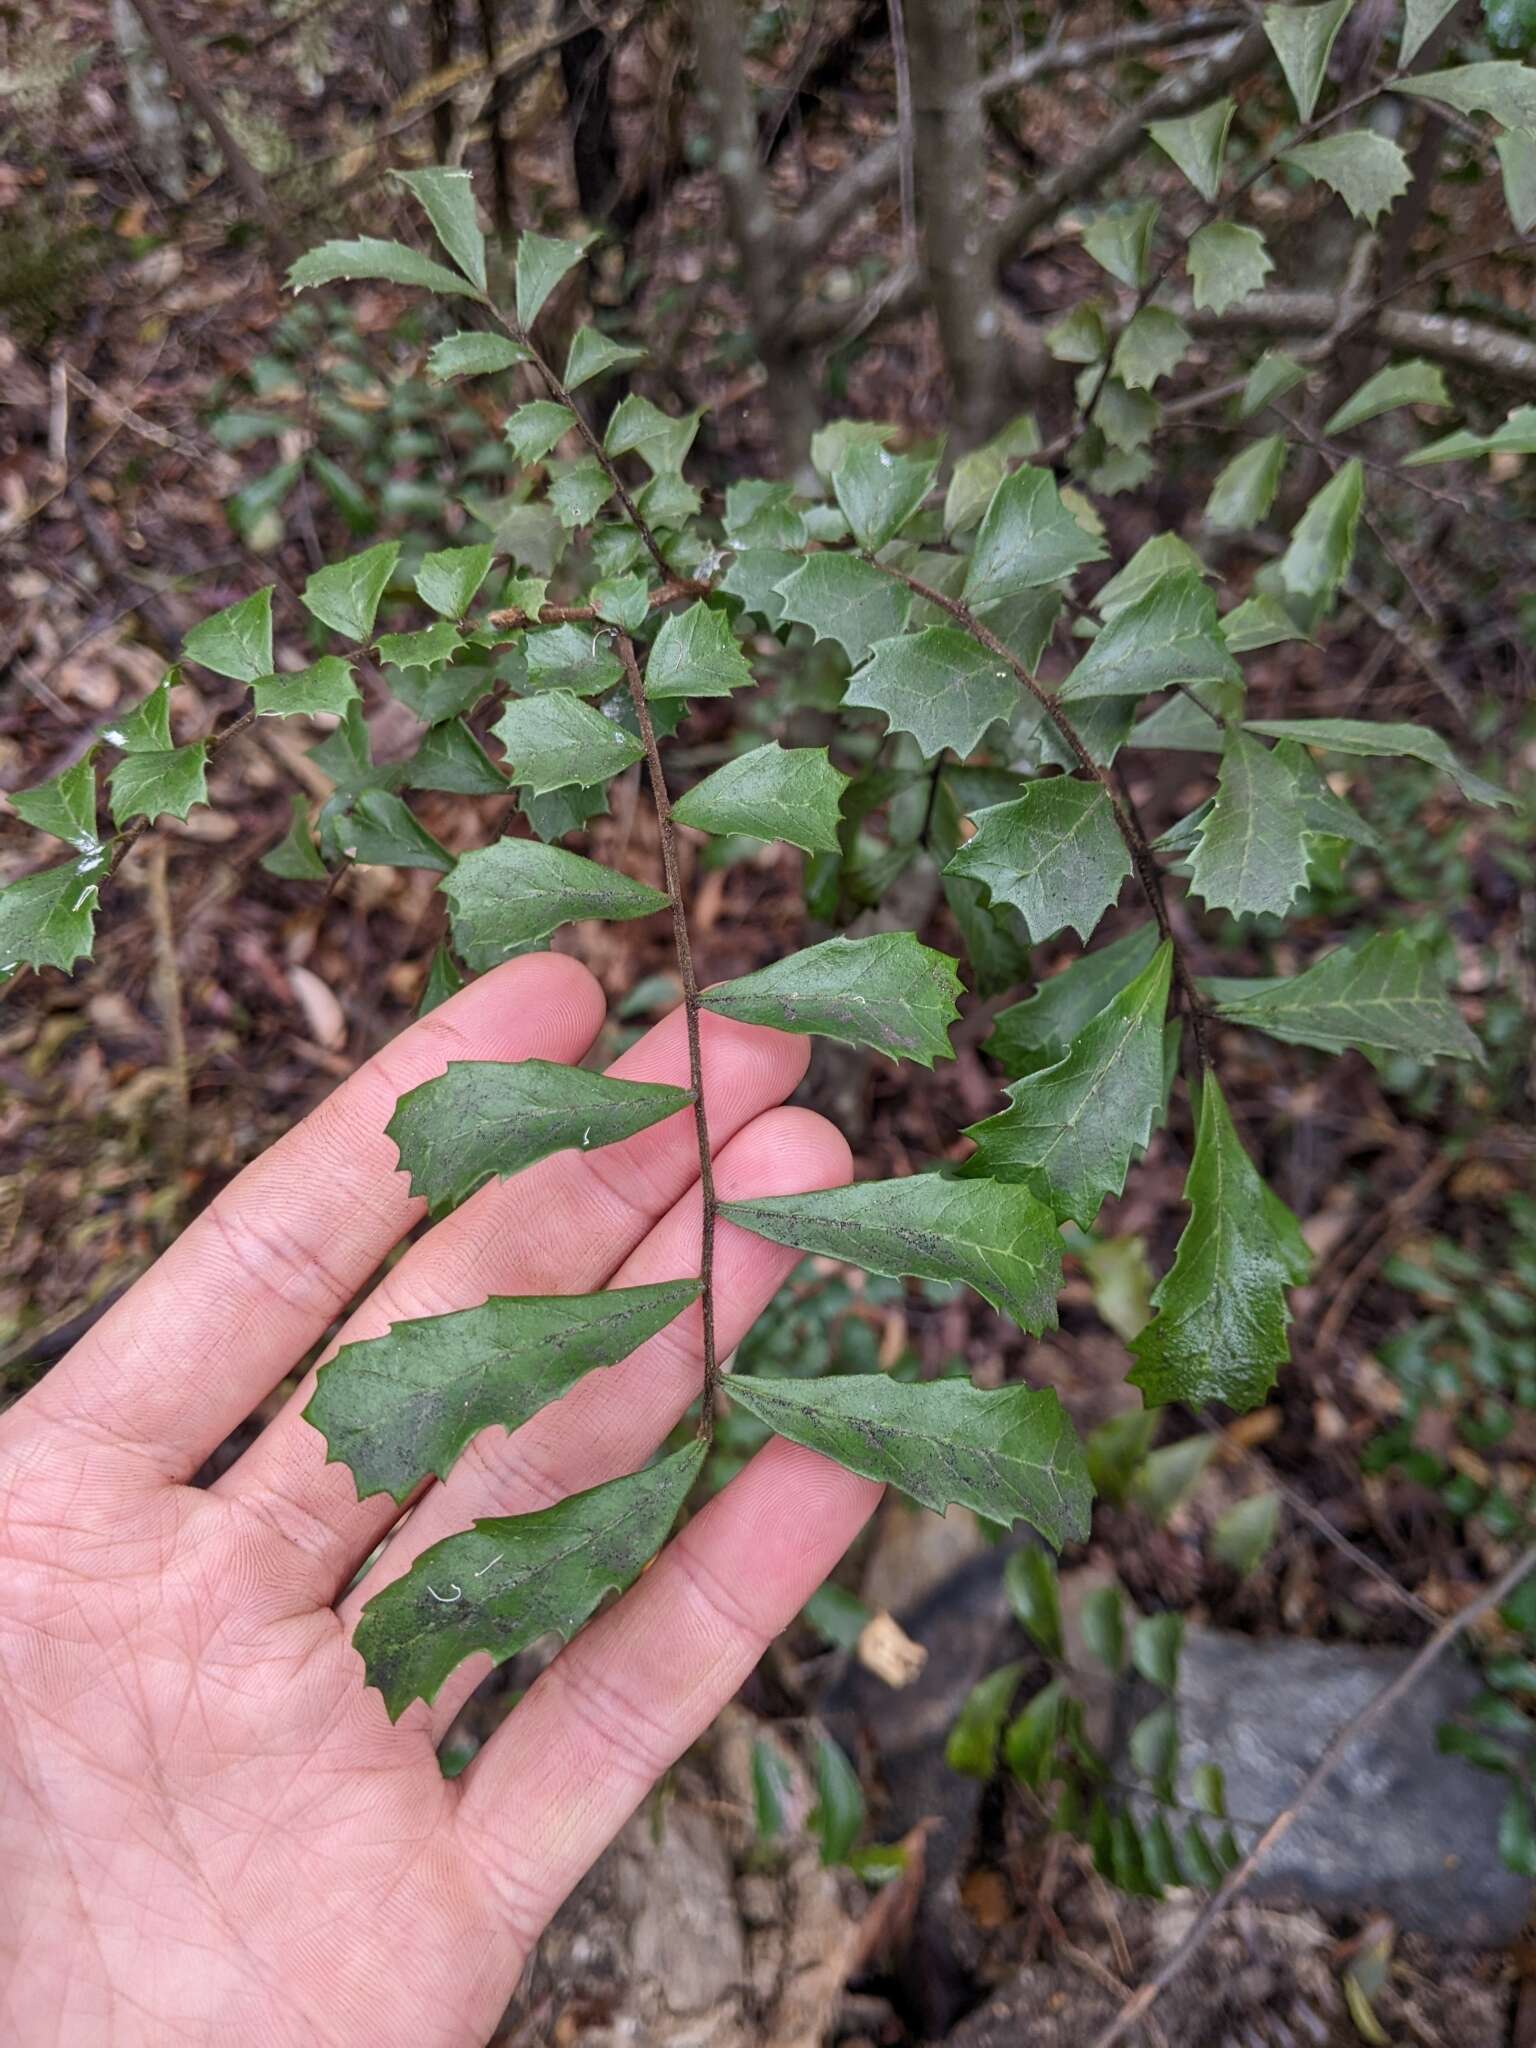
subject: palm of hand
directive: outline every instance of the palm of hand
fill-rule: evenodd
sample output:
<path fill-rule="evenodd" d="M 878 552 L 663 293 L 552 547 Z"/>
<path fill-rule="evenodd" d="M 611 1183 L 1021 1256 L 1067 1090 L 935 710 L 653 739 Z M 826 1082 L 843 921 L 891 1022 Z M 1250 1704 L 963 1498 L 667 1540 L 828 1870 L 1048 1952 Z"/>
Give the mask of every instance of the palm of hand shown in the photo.
<path fill-rule="evenodd" d="M 384 1497 L 364 1502 L 300 1415 L 310 1380 L 211 1489 L 185 1483 L 214 1446 L 296 1364 L 417 1216 L 382 1133 L 394 1097 L 458 1057 L 580 1058 L 602 1014 L 596 985 L 569 960 L 537 955 L 484 978 L 389 1049 L 228 1190 L 147 1277 L 0 1424 L 0 2013 L 24 2048 L 179 2042 L 335 2048 L 394 2040 L 462 2047 L 488 2039 L 539 1928 L 661 1771 L 692 1740 L 843 1549 L 878 1492 L 810 1455 L 775 1443 L 693 1521 L 646 1576 L 551 1665 L 460 1781 L 443 1779 L 435 1748 L 486 1665 L 477 1659 L 392 1726 L 349 1641 L 362 1600 L 430 1543 L 482 1514 L 521 1512 L 641 1464 L 698 1388 L 697 1310 L 508 1437 L 492 1431 L 420 1499 L 359 1592 L 345 1588 L 397 1515 Z M 700 1207 L 685 1115 L 601 1156 L 563 1155 L 479 1196 L 409 1249 L 341 1333 L 347 1339 L 502 1293 L 573 1290 L 673 1277 L 695 1269 Z M 819 1118 L 774 1106 L 800 1077 L 802 1048 L 773 1034 L 708 1019 L 706 1079 L 722 1194 L 778 1193 L 844 1178 L 847 1149 Z M 794 1256 L 724 1226 L 716 1265 L 722 1345 L 738 1341 Z M 625 1057 L 618 1070 L 640 1079 L 686 1078 L 680 1019 L 672 1018 Z"/>

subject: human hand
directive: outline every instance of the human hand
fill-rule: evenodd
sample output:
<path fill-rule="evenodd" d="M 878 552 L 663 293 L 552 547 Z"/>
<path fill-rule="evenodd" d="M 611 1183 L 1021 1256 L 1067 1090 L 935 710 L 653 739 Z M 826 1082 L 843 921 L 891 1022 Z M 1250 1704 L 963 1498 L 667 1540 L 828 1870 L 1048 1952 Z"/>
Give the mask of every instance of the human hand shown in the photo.
<path fill-rule="evenodd" d="M 58 1366 L 0 1420 L 0 2030 L 23 2048 L 239 2043 L 241 2048 L 461 2047 L 488 2039 L 541 1927 L 666 1767 L 697 1737 L 841 1554 L 877 1500 L 879 1488 L 778 1440 L 696 1516 L 637 1584 L 556 1658 L 459 1780 L 443 1779 L 435 1749 L 489 1662 L 476 1658 L 393 1726 L 349 1639 L 361 1605 L 426 1547 L 483 1515 L 525 1512 L 641 1466 L 699 1390 L 701 1323 L 697 1305 L 618 1366 L 593 1373 L 513 1435 L 488 1431 L 422 1496 L 359 1588 L 348 1584 L 399 1513 L 386 1495 L 358 1502 L 351 1476 L 301 1415 L 314 1374 L 211 1488 L 188 1485 L 206 1457 L 295 1365 L 421 1214 L 384 1131 L 397 1097 L 460 1058 L 580 1060 L 604 1016 L 598 984 L 573 960 L 549 953 L 515 961 L 476 982 L 384 1050 L 226 1190 Z M 561 1154 L 480 1193 L 409 1248 L 347 1322 L 335 1345 L 501 1294 L 587 1291 L 696 1273 L 701 1213 L 692 1117 L 686 1112 L 602 1152 Z M 848 1179 L 847 1145 L 822 1118 L 780 1105 L 805 1071 L 805 1041 L 703 1015 L 703 1069 L 721 1198 L 806 1191 Z M 736 1345 L 798 1256 L 721 1222 L 715 1251 L 720 1350 Z M 687 1084 L 687 1054 L 679 1011 L 616 1062 L 622 1077 Z"/>

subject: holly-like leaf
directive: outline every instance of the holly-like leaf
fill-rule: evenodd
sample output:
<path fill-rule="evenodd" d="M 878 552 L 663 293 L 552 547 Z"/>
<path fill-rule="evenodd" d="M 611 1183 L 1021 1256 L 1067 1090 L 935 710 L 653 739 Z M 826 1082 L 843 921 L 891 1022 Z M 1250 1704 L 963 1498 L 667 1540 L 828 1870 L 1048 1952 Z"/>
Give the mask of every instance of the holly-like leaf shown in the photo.
<path fill-rule="evenodd" d="M 807 1382 L 731 1376 L 730 1397 L 778 1434 L 835 1460 L 856 1474 L 895 1486 L 938 1513 L 957 1503 L 1005 1527 L 1024 1519 L 1056 1547 L 1087 1538 L 1092 1491 L 1080 1444 L 1055 1392 L 1015 1385 L 984 1391 L 959 1378 L 908 1385 L 879 1372 Z"/>
<path fill-rule="evenodd" d="M 952 857 L 944 872 L 984 884 L 994 904 L 1008 904 L 1021 914 L 1032 942 L 1039 944 L 1070 925 L 1086 942 L 1130 873 L 1132 864 L 1102 784 L 1058 775 L 1029 783 L 1020 798 L 978 812 L 975 835 Z"/>
<path fill-rule="evenodd" d="M 1067 1046 L 1150 961 L 1160 943 L 1155 925 L 1149 923 L 1099 949 L 1085 954 L 1042 983 L 1033 996 L 1000 1012 L 983 1049 L 1016 1079 L 1059 1060 Z"/>
<path fill-rule="evenodd" d="M 1442 369 L 1423 359 L 1412 359 L 1385 367 L 1362 384 L 1326 422 L 1324 431 L 1331 435 L 1347 431 L 1402 405 L 1449 405 L 1451 401 Z"/>
<path fill-rule="evenodd" d="M 698 1280 L 684 1279 L 576 1296 L 493 1297 L 478 1307 L 391 1325 L 386 1335 L 345 1345 L 320 1371 L 304 1418 L 327 1439 L 328 1460 L 349 1466 L 361 1500 L 384 1491 L 401 1504 L 427 1475 L 445 1477 L 464 1448 L 487 1426 L 512 1431 L 576 1384 L 590 1370 L 615 1365 L 676 1318 L 699 1294 Z"/>
<path fill-rule="evenodd" d="M 1084 563 L 1102 558 L 1106 551 L 1102 537 L 1083 528 L 1063 501 L 1050 471 L 1025 465 L 1006 477 L 996 490 L 981 523 L 967 569 L 964 590 L 966 601 L 972 606 L 1059 581 Z"/>
<path fill-rule="evenodd" d="M 593 327 L 583 325 L 573 334 L 562 380 L 567 389 L 573 391 L 597 376 L 631 366 L 645 359 L 647 352 L 642 348 L 622 344 Z"/>
<path fill-rule="evenodd" d="M 1356 948 L 1340 948 L 1298 975 L 1263 984 L 1244 996 L 1241 982 L 1223 981 L 1217 1007 L 1221 1015 L 1285 1041 L 1335 1053 L 1354 1047 L 1379 1054 L 1400 1053 L 1423 1061 L 1438 1057 L 1479 1059 L 1480 1047 L 1445 990 L 1429 948 L 1407 931 L 1375 934 Z"/>
<path fill-rule="evenodd" d="M 1282 435 L 1270 435 L 1250 443 L 1225 465 L 1215 480 L 1205 510 L 1205 524 L 1218 531 L 1249 531 L 1261 524 L 1275 498 L 1287 459 L 1288 447 Z M 1223 623 L 1223 635 L 1230 652 L 1231 640 Z"/>
<path fill-rule="evenodd" d="M 1237 104 L 1229 96 L 1215 101 L 1188 116 L 1173 120 L 1147 123 L 1147 134 L 1165 152 L 1208 204 L 1214 203 L 1219 191 L 1227 137 Z"/>
<path fill-rule="evenodd" d="M 446 874 L 454 868 L 454 857 L 432 836 L 399 796 L 376 786 L 330 802 L 322 810 L 319 823 L 322 848 L 336 858 L 346 857 L 365 865 L 405 866 Z"/>
<path fill-rule="evenodd" d="M 1093 599 L 1094 608 L 1106 622 L 1148 593 L 1167 574 L 1185 570 L 1201 578 L 1208 573 L 1198 555 L 1180 536 L 1161 532 L 1142 544 L 1131 558 L 1101 588 Z"/>
<path fill-rule="evenodd" d="M 1354 552 L 1356 532 L 1363 501 L 1363 472 L 1359 461 L 1351 459 L 1312 498 L 1294 528 L 1286 551 L 1279 563 L 1279 576 L 1286 591 L 1320 604 L 1330 599 L 1347 574 Z"/>
<path fill-rule="evenodd" d="M 1523 406 L 1513 410 L 1504 423 L 1490 434 L 1482 435 L 1466 430 L 1459 430 L 1441 438 L 1404 458 L 1403 467 L 1411 467 L 1496 454 L 1525 455 L 1536 453 L 1536 406 Z"/>
<path fill-rule="evenodd" d="M 102 844 L 96 823 L 97 793 L 93 746 L 75 763 L 51 779 L 31 788 L 10 792 L 9 801 L 16 815 L 28 824 L 67 842 L 82 854 L 91 854 Z"/>
<path fill-rule="evenodd" d="M 247 684 L 272 673 L 273 651 L 271 612 L 272 586 L 267 586 L 194 626 L 183 639 L 182 656 L 218 674 Z"/>
<path fill-rule="evenodd" d="M 667 414 L 645 397 L 633 393 L 624 398 L 611 415 L 602 443 L 607 453 L 614 456 L 637 452 L 656 477 L 677 475 L 696 435 L 701 414 L 698 410 L 678 418 Z"/>
<path fill-rule="evenodd" d="M 1090 1228 L 1104 1197 L 1122 1191 L 1133 1153 L 1146 1145 L 1165 1098 L 1164 1026 L 1171 967 L 1171 947 L 1164 942 L 1146 966 L 1076 1036 L 1061 1059 L 1011 1085 L 1009 1108 L 967 1130 L 978 1149 L 967 1171 L 1025 1185 L 1057 1215 Z"/>
<path fill-rule="evenodd" d="M 1194 306 L 1212 309 L 1219 314 L 1261 288 L 1274 265 L 1262 235 L 1253 229 L 1228 222 L 1212 222 L 1201 228 L 1190 240 L 1186 254 Z"/>
<path fill-rule="evenodd" d="M 1108 619 L 1085 654 L 1058 691 L 1064 702 L 1111 696 L 1137 696 L 1178 683 L 1193 684 L 1237 678 L 1241 674 L 1220 632 L 1214 596 L 1197 573 L 1180 569 L 1159 577 L 1141 596 Z"/>
<path fill-rule="evenodd" d="M 1322 4 L 1300 6 L 1271 4 L 1263 8 L 1263 26 L 1278 59 L 1302 122 L 1310 121 L 1326 75 L 1328 61 L 1335 40 L 1354 0 L 1322 0 Z"/>
<path fill-rule="evenodd" d="M 1089 221 L 1082 235 L 1084 248 L 1105 269 L 1121 283 L 1136 290 L 1147 284 L 1152 237 L 1159 210 L 1156 200 L 1135 203 L 1111 206 Z"/>
<path fill-rule="evenodd" d="M 1306 746 L 1348 755 L 1368 757 L 1404 757 L 1417 759 L 1447 775 L 1469 800 L 1488 805 L 1509 805 L 1514 801 L 1503 789 L 1466 769 L 1440 734 L 1412 723 L 1341 719 L 1249 720 L 1248 730 L 1282 740 L 1293 740 Z"/>
<path fill-rule="evenodd" d="M 672 807 L 677 822 L 717 835 L 742 834 L 766 840 L 782 840 L 808 851 L 837 851 L 840 801 L 849 779 L 831 765 L 826 748 L 807 747 L 787 750 L 774 741 L 731 760 L 692 789 Z"/>
<path fill-rule="evenodd" d="M 408 633 L 386 634 L 379 637 L 377 651 L 382 662 L 404 669 L 428 672 L 445 666 L 466 643 L 452 620 L 439 618 L 427 626 Z"/>
<path fill-rule="evenodd" d="M 488 668 L 470 660 L 464 664 L 431 668 L 388 668 L 385 678 L 391 693 L 401 701 L 425 724 L 432 725 L 469 713 L 497 680 Z"/>
<path fill-rule="evenodd" d="M 126 753 L 166 751 L 173 745 L 170 722 L 170 693 L 172 685 L 180 679 L 180 668 L 172 668 L 156 687 L 130 713 L 101 727 L 98 737 Z"/>
<path fill-rule="evenodd" d="M 370 237 L 328 241 L 305 253 L 290 266 L 286 281 L 295 292 L 337 281 L 371 280 L 418 287 L 444 295 L 483 299 L 483 292 L 450 269 L 401 243 Z"/>
<path fill-rule="evenodd" d="M 1269 350 L 1260 357 L 1247 378 L 1238 405 L 1238 418 L 1246 420 L 1305 380 L 1307 369 L 1283 351 Z"/>
<path fill-rule="evenodd" d="M 1266 914 L 1284 916 L 1306 879 L 1312 833 L 1291 769 L 1279 751 L 1266 748 L 1243 730 L 1229 734 L 1223 754 L 1216 796 L 1204 820 L 1190 866 L 1191 887 L 1212 908 L 1226 907 L 1236 916 Z"/>
<path fill-rule="evenodd" d="M 478 1650 L 500 1663 L 551 1631 L 569 1637 L 608 1593 L 625 1589 L 660 1547 L 697 1477 L 707 1447 L 698 1441 L 638 1473 L 570 1497 L 549 1508 L 521 1516 L 478 1520 L 471 1529 L 425 1549 L 409 1571 L 367 1602 L 354 1636 L 371 1684 L 379 1690 L 392 1721 L 415 1699 L 432 1700 L 454 1668 Z"/>
<path fill-rule="evenodd" d="M 521 464 L 528 465 L 540 461 L 575 424 L 574 415 L 568 407 L 550 400 L 535 400 L 518 407 L 504 422 L 504 437 Z"/>
<path fill-rule="evenodd" d="M 643 577 L 633 572 L 602 579 L 593 585 L 590 596 L 600 619 L 631 633 L 643 626 L 650 610 L 650 589 Z"/>
<path fill-rule="evenodd" d="M 78 959 L 90 956 L 94 942 L 94 917 L 99 895 L 99 880 L 90 878 L 89 868 L 100 868 L 99 852 L 79 862 L 72 861 L 19 878 L 0 889 L 0 974 L 10 975 L 20 963 L 35 968 L 51 966 L 70 972 Z"/>
<path fill-rule="evenodd" d="M 427 553 L 422 559 L 415 577 L 415 588 L 425 603 L 447 621 L 458 621 L 465 614 L 489 571 L 494 557 L 494 550 L 490 542 Z"/>
<path fill-rule="evenodd" d="M 964 1282 L 1019 1326 L 1036 1335 L 1056 1324 L 1056 1298 L 1061 1284 L 1061 1238 L 1054 1215 L 1025 1188 L 979 1179 L 950 1180 L 933 1173 L 803 1194 L 723 1203 L 721 1215 L 777 1243 L 835 1258 L 884 1275 Z"/>
<path fill-rule="evenodd" d="M 797 549 L 805 544 L 807 533 L 803 512 L 795 505 L 792 485 L 759 479 L 742 479 L 727 487 L 723 525 L 728 539 L 739 549 L 762 547 Z"/>
<path fill-rule="evenodd" d="M 279 878 L 298 880 L 326 880 L 329 873 L 315 845 L 310 826 L 307 802 L 302 795 L 295 793 L 291 799 L 291 822 L 287 833 L 259 862 L 263 870 Z"/>
<path fill-rule="evenodd" d="M 549 505 L 566 531 L 590 524 L 612 495 L 612 483 L 607 471 L 594 455 L 585 455 L 568 462 L 550 463 L 547 467 Z"/>
<path fill-rule="evenodd" d="M 444 250 L 483 295 L 487 285 L 484 238 L 477 220 L 471 176 L 466 170 L 437 166 L 418 170 L 392 173 L 422 205 Z"/>
<path fill-rule="evenodd" d="M 1309 637 L 1278 598 L 1268 592 L 1256 592 L 1221 617 L 1221 630 L 1229 648 L 1235 655 L 1291 640 L 1304 640 Z M 1227 715 L 1235 715 L 1242 698 L 1239 690 Z"/>
<path fill-rule="evenodd" d="M 1356 128 L 1344 133 L 1301 144 L 1283 152 L 1280 159 L 1327 185 L 1341 199 L 1353 217 L 1367 221 L 1372 226 L 1409 189 L 1410 173 L 1406 157 L 1397 142 L 1372 130 Z"/>
<path fill-rule="evenodd" d="M 570 622 L 528 633 L 524 639 L 529 685 L 538 690 L 556 689 L 584 696 L 602 695 L 623 678 L 623 666 L 612 647 L 612 635 Z"/>
<path fill-rule="evenodd" d="M 322 568 L 309 576 L 301 600 L 312 615 L 347 639 L 364 643 L 371 638 L 378 607 L 401 550 L 398 541 L 387 541 L 339 563 Z"/>
<path fill-rule="evenodd" d="M 1102 302 L 1090 299 L 1077 302 L 1061 319 L 1045 330 L 1043 338 L 1049 352 L 1055 359 L 1069 363 L 1090 364 L 1101 361 L 1108 352 L 1109 338 Z"/>
<path fill-rule="evenodd" d="M 199 741 L 163 752 L 128 754 L 113 770 L 109 781 L 111 814 L 120 827 L 133 817 L 143 815 L 152 823 L 163 814 L 185 819 L 193 805 L 207 802 L 206 773 L 207 743 Z"/>
<path fill-rule="evenodd" d="M 1458 0 L 1406 0 L 1404 22 L 1398 60 L 1399 68 L 1406 70 L 1437 27 L 1456 4 Z"/>
<path fill-rule="evenodd" d="M 1243 686 L 1230 680 L 1179 692 L 1165 699 L 1148 717 L 1135 724 L 1128 743 L 1136 748 L 1219 754 L 1224 744 L 1226 724 L 1241 717 Z M 1235 612 L 1222 619 L 1223 636 L 1230 647 L 1234 644 L 1226 629 Z M 1277 637 L 1298 637 L 1292 627 Z"/>
<path fill-rule="evenodd" d="M 640 741 L 604 714 L 569 691 L 549 691 L 508 702 L 492 731 L 504 744 L 511 779 L 537 796 L 571 786 L 585 788 L 604 782 L 644 756 Z"/>
<path fill-rule="evenodd" d="M 753 681 L 750 665 L 733 635 L 725 612 L 700 600 L 683 613 L 670 615 L 664 620 L 651 649 L 645 668 L 645 689 L 648 699 L 725 696 Z"/>
<path fill-rule="evenodd" d="M 1007 665 L 965 632 L 945 625 L 877 642 L 867 663 L 852 676 L 844 695 L 845 706 L 883 712 L 892 730 L 912 733 L 925 758 L 933 758 L 949 747 L 962 756 L 973 752 L 990 726 L 1016 708 L 1020 685 Z"/>
<path fill-rule="evenodd" d="M 1447 69 L 1396 80 L 1392 90 L 1435 100 L 1463 114 L 1487 113 L 1506 128 L 1529 132 L 1536 129 L 1536 69 L 1520 62 L 1499 60 L 1463 64 Z"/>
<path fill-rule="evenodd" d="M 776 585 L 783 602 L 783 618 L 808 626 L 818 640 L 831 640 L 841 645 L 854 668 L 865 661 L 877 643 L 902 633 L 912 606 L 912 596 L 904 585 L 854 556 L 824 551 L 806 558 Z"/>
<path fill-rule="evenodd" d="M 444 338 L 430 350 L 426 364 L 428 376 L 432 381 L 443 382 L 459 376 L 494 374 L 530 360 L 530 351 L 510 337 L 468 329 Z"/>
<path fill-rule="evenodd" d="M 953 1057 L 947 1034 L 956 1019 L 960 984 L 955 962 L 947 955 L 921 944 L 913 933 L 897 931 L 855 939 L 837 936 L 704 992 L 703 1008 L 748 1022 L 863 1046 L 931 1068 L 935 1059 Z"/>
<path fill-rule="evenodd" d="M 1114 373 L 1129 390 L 1148 390 L 1176 369 L 1192 343 L 1188 329 L 1167 309 L 1150 304 L 1137 311 L 1118 338 L 1113 361 Z"/>
<path fill-rule="evenodd" d="M 938 465 L 935 459 L 895 455 L 877 441 L 861 441 L 849 447 L 833 473 L 831 481 L 838 502 L 859 545 L 873 553 L 885 546 L 917 511 L 933 484 Z"/>
<path fill-rule="evenodd" d="M 1174 1264 L 1153 1294 L 1154 1318 L 1129 1346 L 1137 1364 L 1128 1377 L 1153 1407 L 1177 1400 L 1195 1408 L 1214 1399 L 1242 1411 L 1258 1406 L 1288 1355 L 1286 1285 L 1305 1280 L 1311 1261 L 1294 1216 L 1266 1186 L 1245 1152 L 1214 1074 L 1207 1074 L 1201 1085 L 1195 1152 L 1184 1192 L 1191 1216 L 1177 1247 Z"/>
<path fill-rule="evenodd" d="M 591 1149 L 626 1139 L 688 1106 L 688 1090 L 661 1084 L 630 1082 L 557 1062 L 529 1059 L 517 1062 L 473 1061 L 451 1062 L 442 1075 L 403 1094 L 387 1127 L 415 1195 L 426 1199 L 434 1211 L 457 1205 L 493 1178 L 505 1179 L 557 1151 Z"/>
<path fill-rule="evenodd" d="M 467 795 L 506 795 L 508 778 L 486 753 L 479 741 L 462 719 L 451 719 L 434 725 L 404 768 L 404 786 L 410 789 L 438 791 Z"/>
<path fill-rule="evenodd" d="M 771 547 L 742 548 L 732 556 L 725 572 L 713 586 L 717 592 L 738 598 L 746 611 L 753 613 L 769 626 L 777 629 L 784 624 L 784 601 L 777 586 L 798 567 L 803 558 L 788 550 Z"/>
<path fill-rule="evenodd" d="M 515 299 L 518 324 L 525 330 L 531 327 L 556 286 L 581 259 L 592 238 L 588 236 L 576 241 L 548 238 L 530 230 L 523 233 L 519 240 L 515 263 Z"/>
<path fill-rule="evenodd" d="M 470 968 L 483 969 L 525 950 L 566 922 L 591 917 L 622 921 L 646 916 L 666 907 L 667 898 L 659 891 L 612 869 L 560 849 L 505 837 L 484 848 L 464 854 L 442 886 L 450 905 L 456 950 Z"/>
<path fill-rule="evenodd" d="M 253 705 L 259 715 L 281 717 L 326 714 L 344 717 L 349 706 L 361 696 L 349 662 L 337 656 L 323 656 L 308 667 L 296 672 L 270 675 L 253 683 Z"/>

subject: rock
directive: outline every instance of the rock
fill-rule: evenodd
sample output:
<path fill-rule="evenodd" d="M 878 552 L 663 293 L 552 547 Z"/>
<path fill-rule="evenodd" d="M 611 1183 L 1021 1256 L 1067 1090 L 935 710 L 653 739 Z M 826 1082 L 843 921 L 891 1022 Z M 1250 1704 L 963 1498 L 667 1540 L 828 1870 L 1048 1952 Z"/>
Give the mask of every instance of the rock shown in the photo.
<path fill-rule="evenodd" d="M 1404 1928 L 1471 1945 L 1504 1945 L 1519 1933 L 1530 1907 L 1531 1885 L 1502 1866 L 1497 1849 L 1498 1820 L 1507 1793 L 1504 1781 L 1436 1750 L 1436 1726 L 1467 1707 L 1482 1688 L 1474 1670 L 1448 1654 L 1348 1752 L 1330 1781 L 1267 1857 L 1248 1890 L 1254 1898 L 1297 1898 L 1326 1912 L 1379 1909 Z M 1240 1846 L 1250 1847 L 1260 1824 L 1288 1804 L 1328 1740 L 1410 1661 L 1406 1651 L 1284 1639 L 1257 1639 L 1190 1629 L 1181 1656 L 1178 1693 L 1180 1799 L 1189 1800 L 1192 1772 L 1202 1763 L 1216 1763 L 1224 1772 L 1227 1805 Z"/>

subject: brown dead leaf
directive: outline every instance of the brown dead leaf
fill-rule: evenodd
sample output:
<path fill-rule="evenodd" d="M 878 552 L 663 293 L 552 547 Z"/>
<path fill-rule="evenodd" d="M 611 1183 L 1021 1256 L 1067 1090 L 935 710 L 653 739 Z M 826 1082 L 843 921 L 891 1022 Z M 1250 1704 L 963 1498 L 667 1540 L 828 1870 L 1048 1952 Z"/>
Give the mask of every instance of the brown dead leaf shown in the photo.
<path fill-rule="evenodd" d="M 339 1051 L 345 1044 L 347 1033 L 346 1017 L 341 1004 L 330 987 L 308 968 L 292 964 L 287 970 L 287 978 L 295 999 L 303 1013 L 310 1036 L 318 1046 L 327 1051 Z"/>

